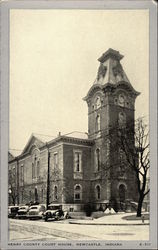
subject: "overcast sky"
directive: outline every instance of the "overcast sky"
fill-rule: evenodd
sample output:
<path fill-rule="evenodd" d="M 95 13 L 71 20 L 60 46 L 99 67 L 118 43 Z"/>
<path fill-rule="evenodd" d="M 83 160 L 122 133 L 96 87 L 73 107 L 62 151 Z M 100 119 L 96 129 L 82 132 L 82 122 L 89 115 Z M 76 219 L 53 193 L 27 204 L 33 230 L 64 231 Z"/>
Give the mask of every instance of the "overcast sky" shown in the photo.
<path fill-rule="evenodd" d="M 144 115 L 148 116 L 149 76 L 149 49 L 148 10 L 50 10 L 11 10 L 10 17 L 10 125 L 10 149 L 23 149 L 29 138 L 32 133 L 37 133 L 56 136 L 60 130 L 62 134 L 77 131 L 87 132 L 88 128 L 87 109 L 87 104 L 82 100 L 95 80 L 99 64 L 97 60 L 109 47 L 119 51 L 125 56 L 121 61 L 123 67 L 131 83 L 135 89 L 141 93 L 136 102 L 136 117 Z M 17 151 L 11 151 L 16 155 L 20 152 Z"/>

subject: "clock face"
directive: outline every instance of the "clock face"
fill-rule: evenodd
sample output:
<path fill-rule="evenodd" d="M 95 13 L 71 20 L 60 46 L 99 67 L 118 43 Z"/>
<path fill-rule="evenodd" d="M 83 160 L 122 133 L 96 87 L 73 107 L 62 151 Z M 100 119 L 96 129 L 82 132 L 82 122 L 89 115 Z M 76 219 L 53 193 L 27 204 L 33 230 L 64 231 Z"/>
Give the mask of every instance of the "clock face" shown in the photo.
<path fill-rule="evenodd" d="M 101 100 L 99 96 L 97 96 L 96 101 L 96 109 L 100 108 L 101 106 Z"/>
<path fill-rule="evenodd" d="M 122 106 L 124 106 L 125 102 L 125 98 L 124 94 L 120 94 L 119 97 L 119 104 Z"/>

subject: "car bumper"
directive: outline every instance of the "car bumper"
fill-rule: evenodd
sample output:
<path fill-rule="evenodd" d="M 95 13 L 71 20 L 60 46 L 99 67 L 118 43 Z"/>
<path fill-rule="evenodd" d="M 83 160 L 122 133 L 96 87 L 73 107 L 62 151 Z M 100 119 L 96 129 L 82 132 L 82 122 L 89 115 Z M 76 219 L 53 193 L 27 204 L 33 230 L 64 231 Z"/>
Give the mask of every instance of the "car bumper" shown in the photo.
<path fill-rule="evenodd" d="M 44 217 L 41 215 L 27 215 L 27 218 L 30 219 L 42 219 Z"/>
<path fill-rule="evenodd" d="M 26 214 L 22 215 L 16 215 L 16 218 L 19 219 L 25 219 L 29 216 Z"/>
<path fill-rule="evenodd" d="M 8 218 L 16 218 L 16 214 L 10 214 L 9 213 Z"/>

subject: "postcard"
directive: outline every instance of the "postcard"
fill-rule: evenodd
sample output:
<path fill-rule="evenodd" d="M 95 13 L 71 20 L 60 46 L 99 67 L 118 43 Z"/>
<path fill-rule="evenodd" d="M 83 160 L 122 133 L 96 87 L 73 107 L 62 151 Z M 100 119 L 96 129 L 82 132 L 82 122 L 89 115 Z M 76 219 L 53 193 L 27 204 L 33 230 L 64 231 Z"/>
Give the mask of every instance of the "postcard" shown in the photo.
<path fill-rule="evenodd" d="M 157 243 L 157 188 L 157 161 L 156 105 L 157 101 L 156 66 L 156 25 L 157 7 L 155 1 L 2 1 L 1 6 L 1 59 L 1 161 L 1 249 L 145 249 L 156 249 Z"/>

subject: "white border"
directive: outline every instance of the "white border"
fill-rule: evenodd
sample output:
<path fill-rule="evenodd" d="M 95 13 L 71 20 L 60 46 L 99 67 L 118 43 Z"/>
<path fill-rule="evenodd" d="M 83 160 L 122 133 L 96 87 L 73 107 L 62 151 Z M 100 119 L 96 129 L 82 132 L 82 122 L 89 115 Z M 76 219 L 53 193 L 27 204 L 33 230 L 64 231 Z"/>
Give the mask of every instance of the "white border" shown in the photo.
<path fill-rule="evenodd" d="M 40 1 L 19 1 L 1 2 L 1 249 L 33 249 L 47 249 L 51 248 L 48 246 L 43 247 L 42 245 L 38 246 L 8 246 L 8 231 L 7 227 L 8 221 L 7 215 L 8 189 L 7 181 L 8 171 L 8 157 L 9 125 L 9 112 L 8 108 L 9 92 L 9 9 L 47 9 L 51 8 L 66 9 L 149 9 L 150 15 L 150 147 L 151 165 L 150 176 L 151 198 L 151 204 L 150 208 L 151 212 L 150 223 L 150 246 L 145 246 L 143 241 L 140 247 L 140 241 L 123 241 L 121 246 L 107 245 L 104 243 L 117 243 L 114 241 L 103 241 L 102 245 L 97 247 L 99 249 L 143 249 L 157 249 L 157 128 L 157 73 L 157 52 L 157 38 L 156 34 L 157 28 L 157 9 L 156 2 L 148 0 L 132 1 L 65 1 Z M 66 249 L 70 248 L 83 249 L 85 247 L 76 246 L 75 242 L 74 240 L 71 247 L 66 246 Z M 86 246 L 87 249 L 96 248 L 96 247 Z M 56 246 L 57 249 L 61 249 L 61 246 Z"/>

